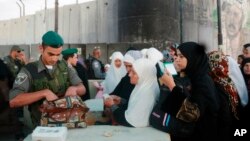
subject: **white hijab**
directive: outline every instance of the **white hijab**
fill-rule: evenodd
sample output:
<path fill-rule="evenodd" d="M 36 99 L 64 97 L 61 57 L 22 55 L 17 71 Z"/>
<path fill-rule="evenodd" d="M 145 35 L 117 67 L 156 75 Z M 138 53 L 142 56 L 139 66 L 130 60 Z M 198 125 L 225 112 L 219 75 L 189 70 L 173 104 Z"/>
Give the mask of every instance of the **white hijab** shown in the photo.
<path fill-rule="evenodd" d="M 141 57 L 146 58 L 147 58 L 147 50 L 149 49 L 145 48 L 141 50 L 141 52 L 143 56 Z"/>
<path fill-rule="evenodd" d="M 124 57 L 124 62 L 131 63 L 131 64 L 136 60 L 142 58 L 142 54 L 141 51 L 135 50 L 131 50 L 127 52 Z"/>
<path fill-rule="evenodd" d="M 121 52 L 114 52 L 111 57 L 111 63 L 110 67 L 107 72 L 107 74 L 104 81 L 103 80 L 102 84 L 104 88 L 104 93 L 107 94 L 112 93 L 115 88 L 120 81 L 122 77 L 124 77 L 126 74 L 127 73 L 124 65 L 122 62 L 123 62 L 123 58 L 124 58 Z M 115 60 L 117 60 L 117 59 L 121 60 L 121 64 L 122 64 L 118 69 L 115 65 Z"/>
<path fill-rule="evenodd" d="M 152 60 L 154 64 L 155 64 L 161 60 L 163 59 L 163 55 L 162 52 L 161 52 L 157 49 L 153 47 L 152 47 L 148 49 L 146 53 L 147 54 L 147 58 L 151 60 L 151 62 Z"/>
<path fill-rule="evenodd" d="M 156 69 L 154 64 L 150 60 L 145 58 L 142 58 L 137 60 L 133 63 L 133 67 L 136 72 L 137 73 L 139 78 L 138 82 L 132 92 L 129 101 L 127 110 L 125 112 L 125 117 L 128 122 L 129 123 L 135 127 L 145 127 L 149 125 L 149 117 L 152 110 L 155 104 L 156 99 L 157 99 L 160 92 L 156 76 Z"/>
<path fill-rule="evenodd" d="M 238 92 L 238 93 L 241 103 L 242 106 L 246 106 L 248 102 L 248 93 L 245 83 L 244 78 L 239 67 L 237 63 L 232 57 L 228 56 L 227 56 L 229 64 L 229 76 L 232 80 L 234 83 Z"/>

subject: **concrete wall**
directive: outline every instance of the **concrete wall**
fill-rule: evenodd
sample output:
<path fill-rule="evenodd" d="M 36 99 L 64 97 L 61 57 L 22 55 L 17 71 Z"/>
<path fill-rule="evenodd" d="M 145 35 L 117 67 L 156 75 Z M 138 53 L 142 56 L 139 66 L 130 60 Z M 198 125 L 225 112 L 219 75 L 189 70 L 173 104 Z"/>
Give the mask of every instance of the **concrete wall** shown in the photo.
<path fill-rule="evenodd" d="M 71 44 L 108 43 L 114 43 L 118 42 L 118 27 L 117 20 L 118 0 L 98 0 L 81 4 L 64 6 L 59 8 L 58 29 L 59 34 L 63 36 L 66 46 Z M 14 45 L 14 44 L 30 46 L 38 46 L 41 42 L 42 35 L 47 31 L 54 30 L 54 23 L 55 16 L 54 9 L 48 9 L 45 11 L 37 11 L 34 15 L 26 16 L 21 18 L 4 21 L 0 21 L 0 50 L 1 48 L 0 56 L 6 55 L 2 52 L 8 52 L 11 46 L 8 45 Z M 32 51 L 30 56 L 33 58 L 38 55 L 32 55 L 34 47 L 27 52 Z"/>
<path fill-rule="evenodd" d="M 58 31 L 63 37 L 65 41 L 65 48 L 70 47 L 74 45 L 87 48 L 88 44 L 105 44 L 110 45 L 123 42 L 147 43 L 159 48 L 162 49 L 166 46 L 166 41 L 180 42 L 181 38 L 185 41 L 194 41 L 204 43 L 207 45 L 209 51 L 218 49 L 218 40 L 217 36 L 218 32 L 217 27 L 217 0 L 180 0 L 182 1 L 170 0 L 158 1 L 158 4 L 151 0 L 147 0 L 147 5 L 151 11 L 158 10 L 151 7 L 159 7 L 160 11 L 157 13 L 163 16 L 156 15 L 152 20 L 156 20 L 153 25 L 149 26 L 153 29 L 144 29 L 149 31 L 151 30 L 156 32 L 144 32 L 149 38 L 139 35 L 144 30 L 140 30 L 139 26 L 131 26 L 127 31 L 125 28 L 128 23 L 117 23 L 125 19 L 118 15 L 121 2 L 126 3 L 124 0 L 97 0 L 77 5 L 69 5 L 59 8 L 59 26 Z M 37 54 L 36 48 L 41 42 L 41 37 L 46 31 L 54 29 L 54 9 L 49 9 L 46 11 L 38 11 L 35 15 L 27 16 L 21 18 L 3 21 L 0 21 L 0 57 L 7 54 L 5 53 L 9 51 L 11 45 L 18 44 L 30 49 L 27 51 L 30 58 L 36 58 Z M 221 14 L 223 37 L 223 44 L 221 48 L 226 54 L 231 55 L 235 58 L 241 52 L 243 44 L 250 42 L 250 14 L 249 10 L 250 4 L 250 0 L 221 0 Z M 181 4 L 183 8 L 182 15 L 182 28 L 181 28 L 179 9 Z M 138 2 L 136 4 L 146 2 L 143 0 L 132 0 L 131 3 Z M 124 25 L 123 31 L 118 29 L 118 25 Z M 84 49 L 84 53 L 88 54 L 89 49 Z M 136 22 L 141 20 L 133 18 Z M 147 19 L 147 13 L 143 16 Z M 145 3 L 141 6 L 145 8 Z M 146 8 L 144 12 L 148 12 Z M 125 34 L 125 30 L 128 34 Z M 122 34 L 123 36 L 119 38 Z"/>
<path fill-rule="evenodd" d="M 218 29 L 217 20 L 217 0 L 183 0 L 183 35 L 184 41 L 195 41 L 199 42 L 204 43 L 208 46 L 208 51 L 214 50 L 218 50 L 218 32 L 217 27 Z M 223 39 L 223 45 L 219 48 L 229 55 L 230 55 L 236 59 L 238 55 L 242 53 L 242 46 L 246 43 L 250 43 L 250 13 L 249 9 L 250 5 L 250 0 L 221 0 L 221 16 Z"/>

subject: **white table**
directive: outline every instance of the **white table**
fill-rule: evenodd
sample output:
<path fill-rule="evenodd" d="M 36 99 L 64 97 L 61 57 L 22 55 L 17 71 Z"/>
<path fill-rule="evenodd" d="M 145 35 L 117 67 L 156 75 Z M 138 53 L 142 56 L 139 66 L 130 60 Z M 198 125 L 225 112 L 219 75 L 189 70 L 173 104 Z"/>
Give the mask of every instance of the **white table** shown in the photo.
<path fill-rule="evenodd" d="M 92 125 L 94 126 L 88 126 L 87 128 L 75 129 L 70 129 L 68 130 L 67 141 L 171 141 L 170 138 L 169 134 L 158 130 L 151 127 L 139 128 L 132 128 L 121 126 L 98 125 L 97 125 Z M 31 134 L 25 138 L 24 141 L 32 141 Z M 104 136 L 108 134 L 112 134 L 111 135 L 110 137 Z"/>

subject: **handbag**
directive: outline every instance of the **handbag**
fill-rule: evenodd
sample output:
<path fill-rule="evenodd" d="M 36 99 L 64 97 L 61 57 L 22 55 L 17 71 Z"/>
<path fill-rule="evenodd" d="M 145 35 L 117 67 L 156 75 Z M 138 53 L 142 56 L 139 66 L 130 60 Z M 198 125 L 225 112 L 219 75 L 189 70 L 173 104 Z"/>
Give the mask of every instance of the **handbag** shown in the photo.
<path fill-rule="evenodd" d="M 41 126 L 56 127 L 60 126 L 64 126 L 68 128 L 80 128 L 87 127 L 86 121 L 85 120 L 86 114 L 89 110 L 89 109 L 79 96 L 68 96 L 61 98 L 54 101 L 47 101 L 46 99 L 40 107 L 41 115 L 41 120 L 40 122 Z"/>

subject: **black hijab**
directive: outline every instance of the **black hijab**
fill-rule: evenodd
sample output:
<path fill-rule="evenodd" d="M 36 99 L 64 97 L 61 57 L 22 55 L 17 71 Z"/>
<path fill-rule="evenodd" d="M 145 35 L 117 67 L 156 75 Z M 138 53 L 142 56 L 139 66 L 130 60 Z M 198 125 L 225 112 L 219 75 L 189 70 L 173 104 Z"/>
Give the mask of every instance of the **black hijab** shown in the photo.
<path fill-rule="evenodd" d="M 248 80 L 250 77 L 250 75 L 246 75 L 243 70 L 243 69 L 246 64 L 246 63 L 250 63 L 250 58 L 247 58 L 243 59 L 243 60 L 241 64 L 241 70 L 245 80 L 245 82 L 247 78 Z"/>
<path fill-rule="evenodd" d="M 188 76 L 191 80 L 191 81 L 197 78 L 202 75 L 207 74 L 208 74 L 209 66 L 208 62 L 208 58 L 205 51 L 205 47 L 202 45 L 198 44 L 194 42 L 184 42 L 186 43 L 182 43 L 178 48 L 183 55 L 187 58 L 187 65 L 185 69 L 183 70 Z"/>

